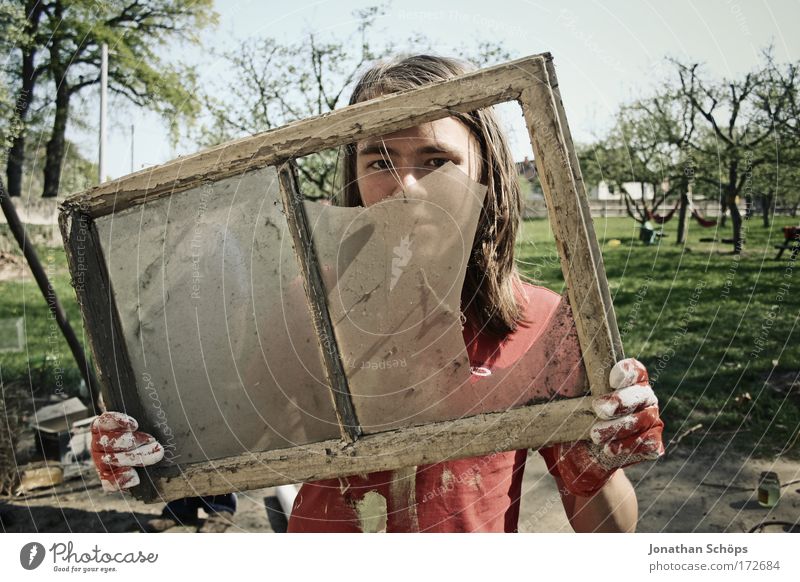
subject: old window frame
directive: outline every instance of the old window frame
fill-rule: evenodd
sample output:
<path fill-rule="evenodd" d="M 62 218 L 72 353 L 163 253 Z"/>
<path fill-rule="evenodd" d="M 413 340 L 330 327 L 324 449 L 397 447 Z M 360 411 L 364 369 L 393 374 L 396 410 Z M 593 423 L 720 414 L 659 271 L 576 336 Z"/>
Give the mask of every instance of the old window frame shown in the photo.
<path fill-rule="evenodd" d="M 304 208 L 290 166 L 295 158 L 446 117 L 453 111 L 464 112 L 516 100 L 523 110 L 574 317 L 592 395 L 362 436 L 355 417 L 338 350 L 323 350 L 327 375 L 341 431 L 341 439 L 190 464 L 148 468 L 134 495 L 146 501 L 168 500 L 391 469 L 586 438 L 595 417 L 591 409 L 592 398 L 611 391 L 607 376 L 613 364 L 624 356 L 601 254 L 590 215 L 589 204 L 562 103 L 551 54 L 545 52 L 409 91 L 378 98 L 205 150 L 101 185 L 65 200 L 58 218 L 69 265 L 106 404 L 140 418 L 142 407 L 131 388 L 135 383 L 94 219 L 247 171 L 269 166 L 278 167 L 283 203 L 318 337 L 334 337 Z"/>

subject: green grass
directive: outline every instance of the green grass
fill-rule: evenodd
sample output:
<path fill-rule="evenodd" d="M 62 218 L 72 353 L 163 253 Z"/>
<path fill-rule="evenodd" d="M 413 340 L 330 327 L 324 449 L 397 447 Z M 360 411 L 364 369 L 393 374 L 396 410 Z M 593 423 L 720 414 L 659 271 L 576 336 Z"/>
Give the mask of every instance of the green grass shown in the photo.
<path fill-rule="evenodd" d="M 793 384 L 800 369 L 800 337 L 796 327 L 800 308 L 799 279 L 787 256 L 775 262 L 773 244 L 782 242 L 781 226 L 797 222 L 788 218 L 778 218 L 772 228 L 765 230 L 756 216 L 746 224 L 746 251 L 739 257 L 732 256 L 729 245 L 699 242 L 699 238 L 714 236 L 714 229 L 702 229 L 692 221 L 686 246 L 675 245 L 676 218 L 666 226 L 667 237 L 658 245 L 648 247 L 637 241 L 638 226 L 628 218 L 595 219 L 595 227 L 602 249 L 620 328 L 627 355 L 637 357 L 647 365 L 661 404 L 667 442 L 700 422 L 703 427 L 682 441 L 689 444 L 736 435 L 733 444 L 757 456 L 770 456 L 782 451 L 791 458 L 800 456 L 796 439 L 800 424 L 800 388 Z M 68 393 L 75 394 L 80 378 L 66 343 L 57 328 L 35 283 L 0 282 L 0 318 L 24 317 L 27 339 L 26 351 L 0 354 L 0 378 L 4 383 L 19 379 L 40 393 L 52 392 L 60 379 Z M 563 287 L 559 261 L 546 220 L 526 221 L 519 243 L 518 259 L 523 273 L 543 285 L 560 291 Z M 69 281 L 63 249 L 38 246 L 40 256 L 79 338 L 86 344 L 74 293 Z M 613 239 L 621 241 L 618 247 L 608 243 Z M 729 227 L 718 238 L 729 237 Z"/>
<path fill-rule="evenodd" d="M 798 220 L 780 216 L 768 230 L 757 216 L 746 223 L 746 245 L 743 255 L 733 256 L 730 245 L 700 242 L 699 238 L 714 237 L 715 229 L 703 229 L 692 221 L 686 245 L 676 245 L 677 218 L 665 226 L 666 237 L 657 245 L 647 247 L 637 240 L 638 226 L 629 218 L 595 219 L 595 228 L 602 250 L 626 355 L 639 358 L 647 365 L 666 423 L 666 441 L 700 423 L 704 425 L 683 442 L 735 437 L 732 444 L 760 457 L 783 453 L 798 458 L 797 434 L 800 429 L 800 386 L 796 383 L 800 369 L 800 331 L 797 327 L 800 304 L 798 291 L 800 262 L 790 264 L 787 253 L 777 262 L 773 245 L 783 242 L 782 225 L 796 224 Z M 563 289 L 563 280 L 547 220 L 526 221 L 518 247 L 521 270 L 544 286 L 559 290 Z M 728 228 L 716 235 L 718 239 L 730 237 Z"/>
<path fill-rule="evenodd" d="M 25 383 L 36 397 L 53 393 L 59 388 L 69 395 L 77 394 L 81 377 L 65 339 L 50 312 L 42 293 L 30 274 L 24 281 L 0 281 L 0 319 L 23 317 L 26 341 L 21 352 L 0 352 L 0 379 L 4 384 L 16 381 Z M 79 309 L 69 278 L 64 248 L 35 245 L 38 256 L 71 323 L 88 356 L 89 350 L 83 331 Z"/>

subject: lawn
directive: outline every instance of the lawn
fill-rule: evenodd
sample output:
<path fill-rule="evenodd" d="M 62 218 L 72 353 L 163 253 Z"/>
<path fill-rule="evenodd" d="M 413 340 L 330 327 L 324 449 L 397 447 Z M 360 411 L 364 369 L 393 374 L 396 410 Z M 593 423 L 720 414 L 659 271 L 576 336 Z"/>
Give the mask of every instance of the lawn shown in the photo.
<path fill-rule="evenodd" d="M 773 245 L 783 242 L 782 226 L 797 223 L 797 219 L 779 217 L 770 229 L 764 228 L 758 216 L 746 222 L 745 237 L 748 243 L 742 256 L 732 255 L 728 244 L 700 242 L 700 238 L 728 238 L 730 229 L 721 230 L 702 228 L 692 221 L 686 245 L 676 245 L 677 219 L 665 225 L 665 236 L 658 245 L 645 246 L 638 239 L 638 225 L 628 218 L 595 219 L 595 228 L 603 254 L 626 355 L 640 358 L 647 366 L 665 418 L 667 441 L 702 423 L 685 442 L 697 444 L 700 439 L 737 437 L 733 444 L 760 457 L 783 453 L 794 458 L 800 456 L 797 436 L 800 429 L 800 330 L 796 329 L 800 312 L 798 265 L 790 263 L 788 252 L 777 262 Z M 541 284 L 561 291 L 563 280 L 548 223 L 544 220 L 527 221 L 518 246 L 521 271 Z"/>
<path fill-rule="evenodd" d="M 77 394 L 81 377 L 68 346 L 32 276 L 28 275 L 23 281 L 0 281 L 0 319 L 23 317 L 26 341 L 22 352 L 0 352 L 0 379 L 4 384 L 17 380 L 28 384 L 37 397 L 55 390 L 60 384 L 67 394 Z M 69 279 L 65 252 L 62 247 L 51 247 L 35 245 L 39 258 L 72 324 L 88 355 L 88 345 L 82 329 L 80 314 L 74 292 Z M 45 230 L 58 227 L 32 226 L 28 232 L 35 239 Z M 1 233 L 11 240 L 7 225 L 0 225 Z"/>
<path fill-rule="evenodd" d="M 648 247 L 638 241 L 636 224 L 628 218 L 595 219 L 595 228 L 602 248 L 617 315 L 627 355 L 641 359 L 647 365 L 665 417 L 667 442 L 699 424 L 703 425 L 682 442 L 691 443 L 736 435 L 733 445 L 760 457 L 781 453 L 798 458 L 800 422 L 800 349 L 796 327 L 800 310 L 797 275 L 787 256 L 775 262 L 773 245 L 782 241 L 781 227 L 797 221 L 779 217 L 771 229 L 765 229 L 757 216 L 746 223 L 746 248 L 742 256 L 733 256 L 728 245 L 699 242 L 700 237 L 715 237 L 715 229 L 703 229 L 692 221 L 686 246 L 675 245 L 677 219 L 667 224 L 661 244 Z M 80 377 L 70 353 L 35 284 L 29 279 L 24 282 L 0 282 L 0 318 L 24 317 L 27 342 L 25 351 L 0 353 L 0 381 L 22 380 L 41 394 L 62 382 L 68 393 L 76 393 Z M 559 263 L 546 220 L 526 221 L 518 245 L 518 262 L 526 277 L 556 290 L 563 288 Z M 85 342 L 74 294 L 69 282 L 63 249 L 41 247 L 37 249 L 79 338 Z M 729 228 L 716 238 L 729 237 Z"/>

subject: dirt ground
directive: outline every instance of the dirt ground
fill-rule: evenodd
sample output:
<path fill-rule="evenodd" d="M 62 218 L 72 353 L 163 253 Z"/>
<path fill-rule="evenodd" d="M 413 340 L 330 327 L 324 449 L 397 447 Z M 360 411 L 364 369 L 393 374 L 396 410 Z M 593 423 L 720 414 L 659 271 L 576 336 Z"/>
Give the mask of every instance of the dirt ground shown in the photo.
<path fill-rule="evenodd" d="M 764 532 L 800 531 L 800 462 L 781 459 L 775 461 L 757 460 L 726 451 L 723 443 L 700 449 L 678 449 L 654 463 L 645 463 L 624 469 L 636 489 L 639 506 L 639 519 L 637 531 L 656 533 L 711 532 L 746 532 L 764 522 L 782 521 L 795 525 L 768 525 L 763 528 Z M 557 500 L 557 491 L 538 455 L 530 456 L 525 476 L 520 531 L 535 532 L 568 532 L 572 531 Z M 782 488 L 780 502 L 772 509 L 762 508 L 757 501 L 756 488 L 761 471 L 775 471 L 783 484 L 798 481 Z"/>
<path fill-rule="evenodd" d="M 30 272 L 22 257 L 7 251 L 0 250 L 0 281 L 14 281 L 21 280 L 26 277 L 30 277 Z"/>
<path fill-rule="evenodd" d="M 727 450 L 719 442 L 701 449 L 678 448 L 657 462 L 632 467 L 626 470 L 637 491 L 640 515 L 638 528 L 639 532 L 746 532 L 764 522 L 784 522 L 795 525 L 767 525 L 760 529 L 767 532 L 800 531 L 800 481 L 783 487 L 781 499 L 775 508 L 768 510 L 757 505 L 755 489 L 760 471 L 776 471 L 783 485 L 800 479 L 800 462 L 780 459 L 776 461 L 754 460 Z M 129 495 L 103 493 L 92 471 L 87 471 L 80 477 L 60 485 L 57 489 L 32 491 L 28 497 L 0 498 L 0 519 L 5 532 L 121 532 L 138 531 L 143 522 L 160 513 L 161 505 L 148 505 L 132 499 Z M 524 479 L 522 504 L 519 526 L 521 532 L 571 532 L 555 487 L 539 454 L 533 452 L 529 457 Z M 273 488 L 240 493 L 238 510 L 229 533 L 284 531 L 286 518 L 275 511 L 277 505 Z M 195 527 L 172 528 L 171 532 L 195 532 Z"/>

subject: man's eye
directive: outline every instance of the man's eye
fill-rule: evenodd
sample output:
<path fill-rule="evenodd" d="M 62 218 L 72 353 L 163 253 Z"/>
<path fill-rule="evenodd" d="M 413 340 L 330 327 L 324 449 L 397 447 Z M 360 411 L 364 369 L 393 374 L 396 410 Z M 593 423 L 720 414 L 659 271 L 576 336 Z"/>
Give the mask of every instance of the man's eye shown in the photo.
<path fill-rule="evenodd" d="M 444 165 L 450 161 L 449 159 L 445 158 L 433 158 L 429 160 L 428 159 L 428 163 L 435 166 L 436 167 L 440 167 Z"/>
<path fill-rule="evenodd" d="M 379 159 L 369 164 L 368 168 L 379 170 L 388 170 L 391 166 L 389 161 L 383 159 Z"/>

